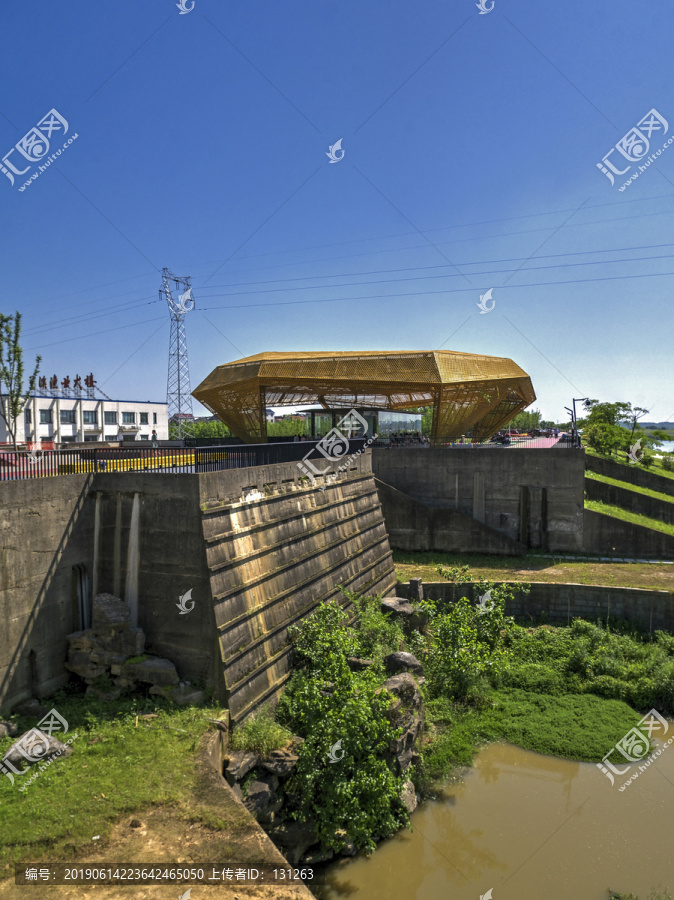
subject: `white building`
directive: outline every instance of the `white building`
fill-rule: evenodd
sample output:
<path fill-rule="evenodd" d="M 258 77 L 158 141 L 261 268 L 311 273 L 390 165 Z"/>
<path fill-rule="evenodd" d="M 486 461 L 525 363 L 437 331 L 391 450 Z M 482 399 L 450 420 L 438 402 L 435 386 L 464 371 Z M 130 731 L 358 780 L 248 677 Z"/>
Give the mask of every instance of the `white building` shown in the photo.
<path fill-rule="evenodd" d="M 16 443 L 47 441 L 58 443 L 101 441 L 147 441 L 151 439 L 153 428 L 157 433 L 157 440 L 168 440 L 168 408 L 166 402 L 116 401 L 105 399 L 42 395 L 36 395 L 29 399 L 22 413 L 16 421 Z M 0 442 L 9 442 L 11 438 L 4 422 L 0 416 Z"/>

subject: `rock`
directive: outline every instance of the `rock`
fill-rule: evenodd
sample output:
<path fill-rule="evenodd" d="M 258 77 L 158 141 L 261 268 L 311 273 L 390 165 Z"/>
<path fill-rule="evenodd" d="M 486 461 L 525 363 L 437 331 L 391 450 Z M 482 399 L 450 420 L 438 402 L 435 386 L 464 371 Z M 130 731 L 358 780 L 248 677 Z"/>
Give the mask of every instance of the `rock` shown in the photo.
<path fill-rule="evenodd" d="M 0 739 L 3 739 L 7 737 L 14 736 L 18 733 L 18 728 L 13 722 L 8 722 L 0 721 Z"/>
<path fill-rule="evenodd" d="M 318 838 L 313 823 L 290 820 L 274 825 L 269 831 L 269 835 L 274 842 L 293 866 L 297 865 L 311 847 L 318 843 Z"/>
<path fill-rule="evenodd" d="M 224 774 L 229 784 L 232 785 L 244 778 L 257 764 L 258 760 L 258 755 L 247 751 L 228 751 L 227 757 L 228 761 L 226 770 Z"/>
<path fill-rule="evenodd" d="M 415 747 L 423 731 L 424 724 L 421 698 L 416 681 L 410 673 L 406 672 L 390 677 L 382 687 L 394 696 L 387 714 L 388 719 L 397 727 L 402 727 L 402 735 L 389 744 L 388 761 L 394 764 L 398 773 L 404 772 L 412 765 L 416 765 L 420 759 Z"/>
<path fill-rule="evenodd" d="M 232 787 L 232 791 L 239 801 L 243 802 L 243 795 L 242 790 L 238 784 L 234 784 Z"/>
<path fill-rule="evenodd" d="M 390 613 L 404 617 L 408 617 L 412 615 L 414 611 L 412 605 L 407 601 L 394 598 L 386 598 L 381 601 L 381 611 L 384 613 Z"/>
<path fill-rule="evenodd" d="M 329 848 L 320 848 L 312 850 L 305 854 L 302 860 L 302 865 L 311 866 L 315 866 L 330 861 L 334 856 L 334 851 Z"/>
<path fill-rule="evenodd" d="M 410 578 L 408 593 L 408 598 L 411 602 L 416 603 L 423 601 L 424 598 L 422 580 L 421 578 Z"/>
<path fill-rule="evenodd" d="M 143 661 L 135 663 L 126 663 L 123 669 L 122 677 L 150 683 L 157 686 L 176 685 L 180 682 L 175 666 L 170 660 L 153 657 L 149 657 Z"/>
<path fill-rule="evenodd" d="M 244 798 L 243 803 L 259 822 L 270 821 L 273 814 L 279 811 L 282 805 L 282 800 L 275 794 L 275 789 L 278 785 L 278 779 L 271 775 L 265 775 L 249 784 L 247 793 Z"/>
<path fill-rule="evenodd" d="M 298 760 L 298 756 L 292 752 L 283 750 L 284 751 L 272 751 L 268 758 L 261 760 L 259 764 L 261 768 L 274 775 L 283 778 L 289 776 L 296 766 Z"/>
<path fill-rule="evenodd" d="M 407 809 L 409 814 L 412 814 L 415 810 L 418 804 L 418 799 L 414 785 L 412 781 L 408 780 L 405 784 L 401 796 L 401 800 Z"/>
<path fill-rule="evenodd" d="M 121 635 L 121 645 L 119 648 L 124 657 L 132 657 L 142 655 L 145 649 L 145 634 L 141 628 L 130 628 Z"/>
<path fill-rule="evenodd" d="M 49 708 L 43 705 L 40 701 L 35 698 L 32 698 L 21 703 L 13 708 L 12 712 L 30 718 L 41 719 L 49 710 Z"/>
<path fill-rule="evenodd" d="M 202 704 L 205 696 L 204 691 L 199 690 L 187 684 L 176 686 L 175 685 L 159 686 L 155 685 L 148 690 L 151 695 L 161 696 L 176 703 L 178 706 L 197 705 Z"/>
<path fill-rule="evenodd" d="M 108 691 L 104 691 L 97 688 L 93 685 L 88 685 L 84 696 L 92 696 L 101 701 L 116 701 L 121 695 L 121 688 L 117 687 Z"/>
<path fill-rule="evenodd" d="M 101 629 L 107 629 L 111 627 L 118 627 L 130 624 L 130 607 L 120 599 L 109 593 L 101 593 L 94 598 L 92 608 L 92 625 L 91 629 L 95 634 Z"/>
<path fill-rule="evenodd" d="M 423 668 L 420 662 L 411 653 L 400 651 L 388 655 L 384 660 L 384 664 L 388 673 L 394 674 L 406 671 L 414 673 L 419 675 L 423 674 Z"/>
<path fill-rule="evenodd" d="M 349 668 L 353 671 L 362 671 L 368 668 L 374 664 L 372 660 L 355 657 L 349 657 L 347 661 Z"/>
<path fill-rule="evenodd" d="M 30 765 L 56 757 L 61 758 L 72 755 L 73 751 L 71 747 L 59 741 L 50 735 L 41 732 L 37 728 L 33 728 L 22 735 L 4 754 L 3 759 L 18 767 L 22 762 Z"/>
<path fill-rule="evenodd" d="M 130 827 L 136 829 L 142 827 L 143 825 L 142 821 L 137 818 L 135 818 L 130 821 L 129 826 Z"/>

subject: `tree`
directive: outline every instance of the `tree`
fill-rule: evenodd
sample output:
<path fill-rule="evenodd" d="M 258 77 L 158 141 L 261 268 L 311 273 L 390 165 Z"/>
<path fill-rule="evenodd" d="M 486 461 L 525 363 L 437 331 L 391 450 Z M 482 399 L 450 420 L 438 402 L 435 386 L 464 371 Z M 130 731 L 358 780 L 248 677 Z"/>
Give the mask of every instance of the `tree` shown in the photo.
<path fill-rule="evenodd" d="M 542 416 L 539 410 L 523 411 L 518 414 L 508 423 L 508 427 L 515 428 L 519 431 L 525 432 L 529 432 L 536 428 L 540 428 L 542 424 L 541 421 Z"/>
<path fill-rule="evenodd" d="M 14 316 L 0 313 L 0 414 L 4 420 L 13 445 L 16 451 L 16 421 L 22 412 L 30 396 L 34 392 L 41 359 L 40 355 L 36 356 L 35 368 L 28 382 L 28 388 L 24 391 L 24 375 L 23 350 L 20 344 L 21 326 L 21 314 L 17 311 Z"/>

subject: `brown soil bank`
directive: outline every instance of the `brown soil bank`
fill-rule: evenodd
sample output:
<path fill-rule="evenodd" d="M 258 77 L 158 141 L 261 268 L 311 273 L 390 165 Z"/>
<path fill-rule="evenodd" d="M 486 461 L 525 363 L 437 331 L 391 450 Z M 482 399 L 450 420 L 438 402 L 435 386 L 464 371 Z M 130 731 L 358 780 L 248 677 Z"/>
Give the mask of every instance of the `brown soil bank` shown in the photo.
<path fill-rule="evenodd" d="M 92 845 L 92 849 L 69 860 L 75 866 L 97 866 L 117 864 L 184 866 L 249 867 L 261 864 L 289 868 L 289 864 L 253 818 L 237 799 L 217 769 L 218 735 L 211 733 L 204 736 L 196 760 L 198 778 L 192 810 L 182 810 L 179 817 L 171 807 L 151 807 L 118 821 L 107 840 Z M 49 896 L 62 900 L 76 900 L 83 897 L 94 897 L 98 900 L 174 900 L 187 891 L 190 884 L 113 886 L 95 885 L 61 885 L 48 887 Z M 312 893 L 305 887 L 249 887 L 219 883 L 211 885 L 192 885 L 193 898 L 225 898 L 229 900 L 258 897 L 267 900 L 314 900 Z M 13 875 L 0 882 L 0 899 L 36 898 L 36 885 L 16 886 Z M 49 859 L 47 852 L 42 859 L 28 860 L 35 865 L 48 865 Z M 200 820 L 190 825 L 185 812 Z M 140 827 L 130 827 L 133 820 L 141 821 Z M 203 824 L 203 820 L 213 821 L 213 827 Z"/>

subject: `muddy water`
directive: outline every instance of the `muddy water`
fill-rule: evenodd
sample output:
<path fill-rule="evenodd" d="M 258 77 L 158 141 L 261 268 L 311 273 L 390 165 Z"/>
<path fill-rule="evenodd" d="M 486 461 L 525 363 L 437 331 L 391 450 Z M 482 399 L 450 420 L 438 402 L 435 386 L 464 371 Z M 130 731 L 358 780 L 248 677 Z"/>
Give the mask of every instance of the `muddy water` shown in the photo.
<path fill-rule="evenodd" d="M 447 785 L 435 800 L 427 801 L 412 815 L 412 832 L 406 830 L 380 845 L 372 858 L 340 861 L 328 870 L 328 884 L 319 895 L 325 900 L 478 900 L 483 895 L 499 900 L 608 900 L 607 888 L 634 893 L 644 900 L 654 888 L 674 890 L 674 743 L 621 793 L 618 789 L 635 769 L 612 785 L 595 765 L 554 759 L 500 743 L 485 747 L 461 782 Z"/>

